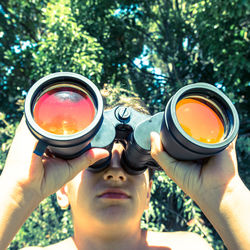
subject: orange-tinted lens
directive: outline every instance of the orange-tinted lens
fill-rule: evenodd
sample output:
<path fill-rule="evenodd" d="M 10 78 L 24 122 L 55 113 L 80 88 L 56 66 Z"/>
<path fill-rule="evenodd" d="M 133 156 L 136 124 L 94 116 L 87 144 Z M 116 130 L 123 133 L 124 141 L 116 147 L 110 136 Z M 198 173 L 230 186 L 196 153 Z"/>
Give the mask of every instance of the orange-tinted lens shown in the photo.
<path fill-rule="evenodd" d="M 177 118 L 181 126 L 188 135 L 201 142 L 208 143 L 215 143 L 220 142 L 224 134 L 224 128 L 223 124 L 221 120 L 214 110 L 212 109 L 204 103 L 195 99 L 190 98 L 186 98 L 179 101 L 176 106 L 176 112 Z"/>
<path fill-rule="evenodd" d="M 33 115 L 34 119 L 39 126 L 45 130 L 52 133 L 60 135 L 66 135 L 73 134 L 82 130 L 89 126 L 93 120 L 95 116 L 95 108 L 93 103 L 89 96 L 84 92 L 78 89 L 70 87 L 59 87 L 54 89 L 50 90 L 41 96 L 36 103 L 34 108 Z"/>

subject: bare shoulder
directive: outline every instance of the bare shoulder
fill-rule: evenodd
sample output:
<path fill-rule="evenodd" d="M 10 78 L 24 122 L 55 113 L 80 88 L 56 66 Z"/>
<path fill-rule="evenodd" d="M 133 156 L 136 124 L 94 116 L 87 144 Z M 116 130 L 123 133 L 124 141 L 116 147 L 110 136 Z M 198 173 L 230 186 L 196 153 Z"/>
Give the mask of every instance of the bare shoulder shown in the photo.
<path fill-rule="evenodd" d="M 211 250 L 212 248 L 201 236 L 195 233 L 189 232 L 155 232 L 149 231 L 148 230 L 146 239 L 148 246 L 167 247 L 171 249 L 187 249 L 198 250 L 207 249 Z"/>
<path fill-rule="evenodd" d="M 55 244 L 44 247 L 27 247 L 20 249 L 23 250 L 42 250 L 40 249 L 47 250 L 72 250 L 70 249 L 74 250 L 76 249 L 74 244 L 72 238 L 67 238 L 69 239 L 66 239 L 57 243 L 55 243 Z"/>

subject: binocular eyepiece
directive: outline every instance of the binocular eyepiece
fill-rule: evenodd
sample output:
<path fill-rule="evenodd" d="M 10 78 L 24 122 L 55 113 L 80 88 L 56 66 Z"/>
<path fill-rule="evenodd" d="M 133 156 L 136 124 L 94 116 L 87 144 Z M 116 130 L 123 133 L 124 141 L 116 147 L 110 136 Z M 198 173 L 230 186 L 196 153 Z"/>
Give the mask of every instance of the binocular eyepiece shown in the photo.
<path fill-rule="evenodd" d="M 155 131 L 160 133 L 162 143 L 165 151 L 178 160 L 196 160 L 206 158 L 218 153 L 227 147 L 237 135 L 239 128 L 239 119 L 236 109 L 227 96 L 210 84 L 204 83 L 198 83 L 185 86 L 175 93 L 167 104 L 164 112 L 160 112 L 152 116 L 141 113 L 130 107 L 118 106 L 110 110 L 104 111 L 103 100 L 98 88 L 88 79 L 78 74 L 67 72 L 60 72 L 43 77 L 32 86 L 27 95 L 25 103 L 25 115 L 27 125 L 31 132 L 39 141 L 34 153 L 42 155 L 47 149 L 55 155 L 65 159 L 71 159 L 80 155 L 89 149 L 94 147 L 105 148 L 111 152 L 114 141 L 120 141 L 125 147 L 121 160 L 121 165 L 128 174 L 135 175 L 140 174 L 148 168 L 160 168 L 150 155 L 151 146 L 150 139 L 150 132 Z M 89 167 L 90 171 L 98 172 L 108 167 L 111 157 L 111 153 L 109 159 L 104 159 Z"/>

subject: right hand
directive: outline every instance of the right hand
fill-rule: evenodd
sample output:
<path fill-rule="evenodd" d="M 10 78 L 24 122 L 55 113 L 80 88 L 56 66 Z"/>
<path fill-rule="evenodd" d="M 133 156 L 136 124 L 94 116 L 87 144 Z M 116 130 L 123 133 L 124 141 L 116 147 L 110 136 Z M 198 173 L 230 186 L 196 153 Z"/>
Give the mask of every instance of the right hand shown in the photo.
<path fill-rule="evenodd" d="M 109 152 L 107 150 L 94 148 L 89 150 L 77 158 L 70 160 L 65 160 L 43 154 L 42 158 L 33 153 L 37 142 L 36 138 L 32 135 L 27 126 L 23 117 L 18 127 L 9 152 L 3 172 L 1 176 L 1 181 L 9 185 L 19 192 L 29 192 L 36 199 L 38 203 L 48 196 L 54 193 L 74 177 L 82 170 L 86 169 L 97 161 L 101 159 L 109 156 Z"/>
<path fill-rule="evenodd" d="M 152 156 L 164 170 L 169 177 L 186 193 L 200 205 L 202 204 L 208 204 L 218 208 L 224 195 L 231 190 L 238 187 L 241 182 L 238 173 L 238 169 L 235 148 L 236 139 L 224 150 L 218 154 L 212 157 L 206 162 L 204 164 L 200 164 L 194 161 L 179 161 L 173 158 L 164 151 L 159 134 L 152 132 L 151 139 L 152 142 L 151 151 Z"/>

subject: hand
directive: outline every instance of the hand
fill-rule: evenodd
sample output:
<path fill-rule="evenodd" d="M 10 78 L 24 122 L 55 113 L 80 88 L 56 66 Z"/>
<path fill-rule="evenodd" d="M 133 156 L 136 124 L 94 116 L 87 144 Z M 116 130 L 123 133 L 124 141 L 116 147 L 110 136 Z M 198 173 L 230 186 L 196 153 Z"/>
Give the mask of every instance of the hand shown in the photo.
<path fill-rule="evenodd" d="M 16 190 L 20 190 L 23 192 L 28 192 L 38 199 L 38 203 L 51 194 L 55 192 L 74 177 L 82 170 L 87 168 L 95 162 L 103 158 L 108 157 L 109 153 L 103 149 L 91 149 L 79 157 L 72 160 L 65 160 L 45 155 L 40 157 L 33 153 L 35 147 L 38 142 L 30 132 L 25 123 L 25 119 L 23 118 L 18 127 L 7 158 L 4 170 L 1 176 L 1 180 L 10 183 L 16 187 Z"/>
<path fill-rule="evenodd" d="M 202 202 L 209 203 L 213 202 L 213 205 L 219 206 L 222 198 L 226 191 L 236 183 L 239 178 L 238 174 L 236 154 L 235 151 L 235 141 L 230 144 L 227 149 L 212 157 L 205 161 L 203 164 L 192 161 L 179 161 L 171 157 L 164 151 L 159 134 L 153 132 L 151 135 L 151 155 L 158 163 L 170 178 L 186 193 L 199 204 Z"/>

